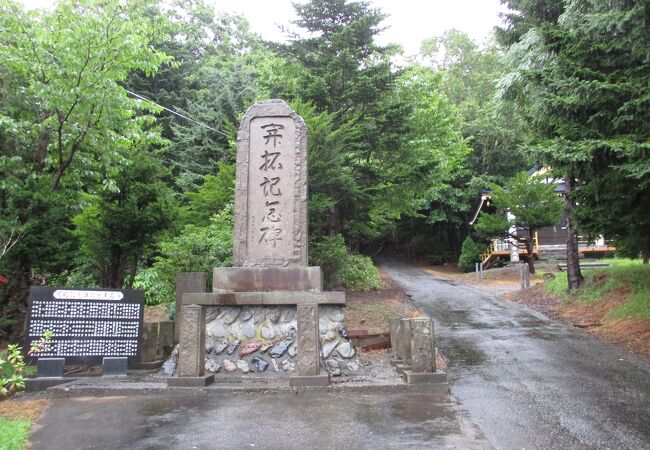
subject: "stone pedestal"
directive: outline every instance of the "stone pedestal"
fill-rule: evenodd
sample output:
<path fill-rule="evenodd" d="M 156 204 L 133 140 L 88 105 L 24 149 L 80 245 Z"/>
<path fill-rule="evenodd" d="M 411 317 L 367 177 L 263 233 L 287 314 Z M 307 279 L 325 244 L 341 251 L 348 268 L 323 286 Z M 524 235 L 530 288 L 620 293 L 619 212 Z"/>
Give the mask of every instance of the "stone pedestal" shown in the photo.
<path fill-rule="evenodd" d="M 413 372 L 435 372 L 435 353 L 433 327 L 433 323 L 431 319 L 427 318 L 415 318 L 410 320 L 410 365 Z"/>
<path fill-rule="evenodd" d="M 398 350 L 397 354 L 399 359 L 402 360 L 405 365 L 409 365 L 411 356 L 411 324 L 410 319 L 401 319 L 398 332 L 398 343 L 397 341 Z"/>
<path fill-rule="evenodd" d="M 318 304 L 315 303 L 297 304 L 297 343 L 298 351 L 297 374 L 290 378 L 290 386 L 303 386 L 316 385 L 320 386 L 329 384 L 329 375 L 320 375 L 320 352 L 319 321 Z"/>
<path fill-rule="evenodd" d="M 127 376 L 128 358 L 124 357 L 104 357 L 102 365 L 102 376 Z"/>
<path fill-rule="evenodd" d="M 178 368 L 179 377 L 203 377 L 205 368 L 205 308 L 200 305 L 184 305 L 181 309 L 181 323 L 180 346 Z"/>
<path fill-rule="evenodd" d="M 206 274 L 202 272 L 187 272 L 185 273 L 178 273 L 176 276 L 176 309 L 174 333 L 174 341 L 178 344 L 180 337 L 180 329 L 182 301 L 183 294 L 188 293 L 196 293 L 205 292 L 206 288 Z"/>

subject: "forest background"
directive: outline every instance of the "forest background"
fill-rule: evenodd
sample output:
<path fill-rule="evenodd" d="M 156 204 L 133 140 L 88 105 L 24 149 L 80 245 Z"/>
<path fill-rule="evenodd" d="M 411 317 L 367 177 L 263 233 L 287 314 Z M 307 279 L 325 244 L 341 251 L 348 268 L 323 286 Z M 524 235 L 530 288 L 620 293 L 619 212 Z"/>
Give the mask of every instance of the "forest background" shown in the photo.
<path fill-rule="evenodd" d="M 513 0 L 505 2 L 510 11 L 492 39 L 479 45 L 457 29 L 424 41 L 419 56 L 398 62 L 400 47 L 378 45 L 375 38 L 389 22 L 371 3 L 342 0 L 315 0 L 295 5 L 298 19 L 287 27 L 288 43 L 264 42 L 241 17 L 216 13 L 201 1 L 107 0 L 60 1 L 52 11 L 25 11 L 18 3 L 0 0 L 0 272 L 7 281 L 0 285 L 0 340 L 20 334 L 29 285 L 147 289 L 147 304 L 171 302 L 176 272 L 203 271 L 231 263 L 235 144 L 239 121 L 249 105 L 267 98 L 284 98 L 305 120 L 308 127 L 310 264 L 323 266 L 329 286 L 362 291 L 380 283 L 370 257 L 386 251 L 437 263 L 456 261 L 467 236 L 483 247 L 488 237 L 468 226 L 482 191 L 492 183 L 499 184 L 537 164 L 549 167 L 571 187 L 565 206 L 572 222 L 591 235 L 605 234 L 628 256 L 650 255 L 649 47 L 643 2 L 587 0 Z"/>

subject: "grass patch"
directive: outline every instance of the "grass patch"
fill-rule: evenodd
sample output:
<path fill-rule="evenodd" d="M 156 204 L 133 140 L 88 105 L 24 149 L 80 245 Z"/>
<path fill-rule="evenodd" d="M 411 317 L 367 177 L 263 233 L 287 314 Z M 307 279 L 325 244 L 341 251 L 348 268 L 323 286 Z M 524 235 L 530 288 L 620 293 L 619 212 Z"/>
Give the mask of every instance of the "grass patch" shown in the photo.
<path fill-rule="evenodd" d="M 28 442 L 28 436 L 31 425 L 31 420 L 27 419 L 11 420 L 0 416 L 0 449 L 5 450 L 21 450 L 25 448 Z"/>
<path fill-rule="evenodd" d="M 545 283 L 544 288 L 546 292 L 563 298 L 586 302 L 598 302 L 611 293 L 618 293 L 628 296 L 626 303 L 610 312 L 611 318 L 615 319 L 624 317 L 645 318 L 650 318 L 650 265 L 642 265 L 641 261 L 617 258 L 603 260 L 610 263 L 610 267 L 588 269 L 582 270 L 585 281 L 583 287 L 570 295 L 567 291 L 567 272 L 558 273 L 555 278 Z"/>

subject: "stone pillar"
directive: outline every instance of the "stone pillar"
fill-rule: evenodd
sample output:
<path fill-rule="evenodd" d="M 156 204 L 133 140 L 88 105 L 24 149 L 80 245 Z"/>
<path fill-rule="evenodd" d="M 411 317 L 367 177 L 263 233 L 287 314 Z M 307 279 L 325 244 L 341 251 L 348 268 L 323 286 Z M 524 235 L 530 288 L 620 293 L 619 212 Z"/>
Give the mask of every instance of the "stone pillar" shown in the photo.
<path fill-rule="evenodd" d="M 297 347 L 298 351 L 297 372 L 298 376 L 312 376 L 319 375 L 320 371 L 320 349 L 318 304 L 297 304 Z"/>
<path fill-rule="evenodd" d="M 390 336 L 391 352 L 393 355 L 397 355 L 398 345 L 398 336 L 400 323 L 400 319 L 390 319 L 389 324 Z"/>
<path fill-rule="evenodd" d="M 398 357 L 402 360 L 405 365 L 409 365 L 411 357 L 411 319 L 401 319 L 400 324 L 398 336 Z"/>
<path fill-rule="evenodd" d="M 158 351 L 157 345 L 158 341 L 158 323 L 143 323 L 141 342 L 141 349 L 140 362 L 151 362 L 156 360 Z"/>
<path fill-rule="evenodd" d="M 180 337 L 179 368 L 179 377 L 203 377 L 205 368 L 205 339 L 206 321 L 205 308 L 200 305 L 184 305 L 181 310 L 181 332 Z"/>
<path fill-rule="evenodd" d="M 168 357 L 171 353 L 174 347 L 175 323 L 171 321 L 163 321 L 158 324 L 159 328 L 158 337 L 158 353 L 159 357 L 164 358 Z"/>
<path fill-rule="evenodd" d="M 178 273 L 176 276 L 176 308 L 174 336 L 176 344 L 179 342 L 180 335 L 180 331 L 182 300 L 183 293 L 204 293 L 206 290 L 206 274 L 201 272 L 191 272 L 187 273 Z"/>
<path fill-rule="evenodd" d="M 416 318 L 410 320 L 410 362 L 411 370 L 416 373 L 421 372 L 435 372 L 435 353 L 434 340 L 433 321 L 429 318 Z"/>

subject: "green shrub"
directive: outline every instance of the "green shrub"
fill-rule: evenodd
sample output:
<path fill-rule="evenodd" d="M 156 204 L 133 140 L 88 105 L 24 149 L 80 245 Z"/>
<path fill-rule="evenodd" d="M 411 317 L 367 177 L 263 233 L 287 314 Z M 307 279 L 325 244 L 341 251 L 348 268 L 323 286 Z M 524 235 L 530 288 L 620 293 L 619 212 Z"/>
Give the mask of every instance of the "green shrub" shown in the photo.
<path fill-rule="evenodd" d="M 148 306 L 172 302 L 175 300 L 175 294 L 174 285 L 163 279 L 159 272 L 154 267 L 141 269 L 137 274 L 134 280 L 133 289 L 145 290 L 145 302 Z"/>
<path fill-rule="evenodd" d="M 325 284 L 328 288 L 340 286 L 350 291 L 365 291 L 379 288 L 381 284 L 379 273 L 369 257 L 350 252 L 346 246 L 342 236 L 338 235 L 334 237 L 325 237 L 310 244 L 310 264 L 320 266 L 323 271 Z"/>
<path fill-rule="evenodd" d="M 0 398 L 8 396 L 25 388 L 25 382 L 23 372 L 25 365 L 21 349 L 17 344 L 10 344 L 6 350 L 0 353 Z"/>
<path fill-rule="evenodd" d="M 461 253 L 458 264 L 459 269 L 465 272 L 470 272 L 475 270 L 475 264 L 481 261 L 481 256 L 485 250 L 485 246 L 475 242 L 469 237 L 467 237 L 462 244 Z"/>
<path fill-rule="evenodd" d="M 230 266 L 232 259 L 233 231 L 232 212 L 230 208 L 212 216 L 209 226 L 186 225 L 179 236 L 161 243 L 160 248 L 161 255 L 157 258 L 153 266 L 162 281 L 174 286 L 176 274 L 180 272 L 205 272 L 211 275 L 213 267 Z"/>

